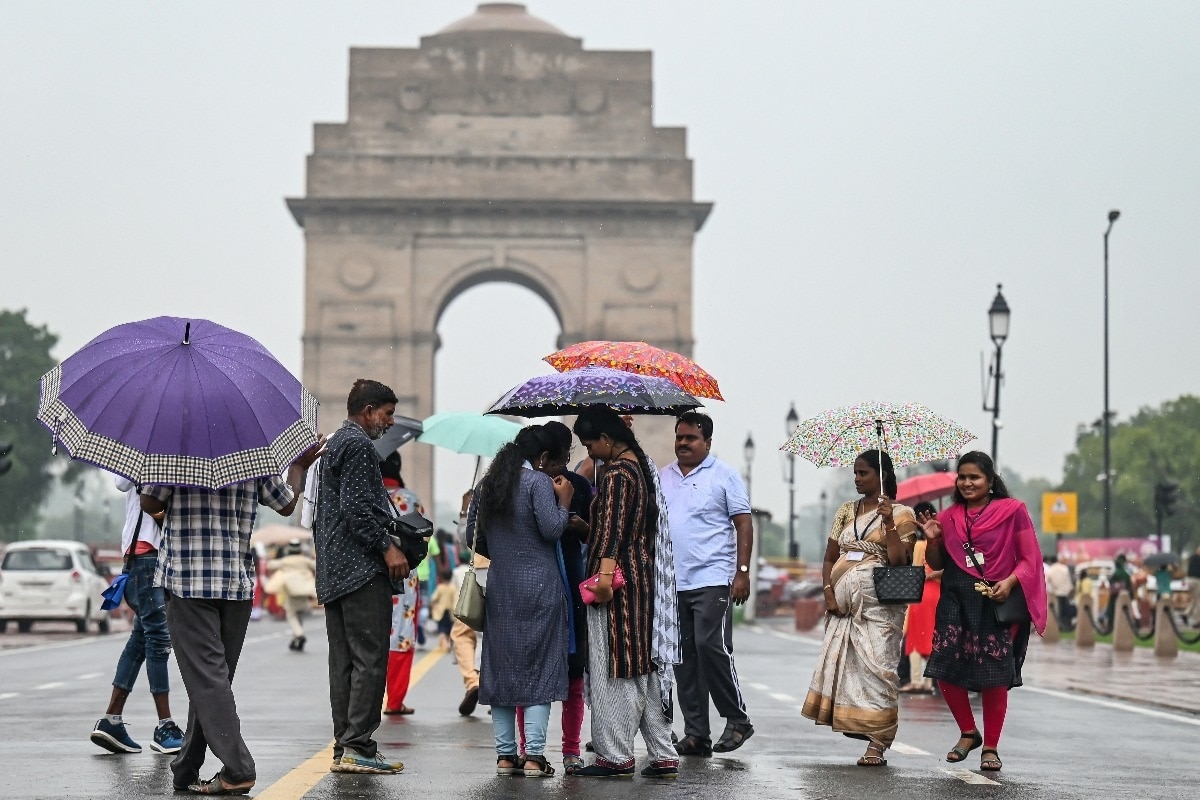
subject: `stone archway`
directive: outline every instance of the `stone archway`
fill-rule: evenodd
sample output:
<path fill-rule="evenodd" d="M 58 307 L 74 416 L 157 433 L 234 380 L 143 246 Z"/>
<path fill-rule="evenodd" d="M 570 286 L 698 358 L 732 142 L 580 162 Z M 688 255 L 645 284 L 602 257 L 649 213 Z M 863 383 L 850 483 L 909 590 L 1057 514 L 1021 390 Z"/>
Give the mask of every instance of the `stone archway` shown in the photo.
<path fill-rule="evenodd" d="M 431 415 L 438 319 L 452 299 L 480 282 L 509 281 L 529 288 L 545 300 L 561 322 L 560 346 L 590 339 L 643 340 L 690 355 L 692 348 L 692 246 L 712 206 L 692 198 L 692 163 L 686 153 L 684 129 L 653 126 L 650 52 L 595 52 L 515 4 L 490 3 L 410 49 L 351 49 L 348 122 L 316 125 L 305 196 L 287 202 L 307 241 L 303 381 L 322 403 L 321 428 L 334 429 L 344 414 L 345 394 L 356 377 L 372 377 L 390 384 L 401 397 L 398 413 L 420 418 Z M 432 458 L 425 447 L 406 452 L 405 476 L 422 496 L 432 497 Z M 649 448 L 661 460 L 662 446 Z"/>

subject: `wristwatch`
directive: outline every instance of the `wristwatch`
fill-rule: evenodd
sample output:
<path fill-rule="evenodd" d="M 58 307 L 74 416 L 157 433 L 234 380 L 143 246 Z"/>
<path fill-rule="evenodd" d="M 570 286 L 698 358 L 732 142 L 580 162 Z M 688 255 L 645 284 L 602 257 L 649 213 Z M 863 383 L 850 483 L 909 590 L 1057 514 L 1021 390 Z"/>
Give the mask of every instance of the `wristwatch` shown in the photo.
<path fill-rule="evenodd" d="M 744 573 L 748 573 L 749 569 L 749 565 L 741 565 L 739 566 L 738 567 L 738 571 Z"/>

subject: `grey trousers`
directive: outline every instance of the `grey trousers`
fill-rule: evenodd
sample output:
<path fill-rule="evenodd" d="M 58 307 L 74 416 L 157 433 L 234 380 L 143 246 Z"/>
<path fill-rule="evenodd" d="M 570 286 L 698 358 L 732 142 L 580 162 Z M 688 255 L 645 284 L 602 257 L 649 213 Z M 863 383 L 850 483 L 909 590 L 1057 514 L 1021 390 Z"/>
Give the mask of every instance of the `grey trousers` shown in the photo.
<path fill-rule="evenodd" d="M 633 678 L 615 678 L 610 675 L 609 604 L 588 606 L 587 613 L 589 644 L 589 667 L 588 682 L 591 711 L 592 740 L 598 763 L 617 768 L 633 767 L 635 759 L 634 750 L 636 734 L 640 731 L 645 742 L 652 762 L 661 765 L 678 764 L 678 756 L 671 742 L 669 721 L 663 712 L 658 672 L 653 671 Z"/>
<path fill-rule="evenodd" d="M 734 665 L 732 639 L 732 605 L 729 586 L 715 586 L 677 592 L 682 661 L 675 669 L 678 702 L 684 718 L 684 734 L 711 740 L 709 718 L 709 696 L 727 724 L 748 724 L 749 720 Z"/>
<path fill-rule="evenodd" d="M 339 759 L 348 748 L 368 758 L 375 757 L 379 745 L 372 737 L 381 722 L 389 650 L 392 604 L 392 587 L 387 577 L 380 573 L 362 587 L 325 605 L 331 709 L 334 731 L 334 758 Z"/>
<path fill-rule="evenodd" d="M 176 660 L 189 700 L 187 724 L 182 748 L 171 762 L 174 786 L 181 788 L 198 781 L 208 747 L 222 764 L 222 774 L 227 782 L 240 783 L 256 779 L 255 763 L 242 737 L 232 682 L 243 645 L 252 609 L 252 601 L 219 600 L 171 596 L 167 606 L 168 625 Z"/>

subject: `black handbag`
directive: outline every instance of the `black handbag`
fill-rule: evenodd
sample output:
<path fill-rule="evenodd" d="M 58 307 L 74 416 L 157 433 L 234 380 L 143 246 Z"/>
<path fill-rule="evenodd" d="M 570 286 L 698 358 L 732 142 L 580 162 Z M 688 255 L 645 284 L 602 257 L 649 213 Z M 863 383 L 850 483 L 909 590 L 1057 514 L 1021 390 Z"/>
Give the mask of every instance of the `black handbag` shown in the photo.
<path fill-rule="evenodd" d="M 404 515 L 392 518 L 389 523 L 388 532 L 393 542 L 404 554 L 410 569 L 415 569 L 428 556 L 428 543 L 434 529 L 432 522 L 415 510 Z"/>
<path fill-rule="evenodd" d="M 920 602 L 922 598 L 925 584 L 925 570 L 923 566 L 889 566 L 874 566 L 873 578 L 878 602 L 883 605 L 909 604 Z"/>
<path fill-rule="evenodd" d="M 994 613 L 997 622 L 1003 625 L 1010 625 L 1031 622 L 1031 617 L 1024 592 L 1019 581 L 1003 602 L 992 601 Z"/>

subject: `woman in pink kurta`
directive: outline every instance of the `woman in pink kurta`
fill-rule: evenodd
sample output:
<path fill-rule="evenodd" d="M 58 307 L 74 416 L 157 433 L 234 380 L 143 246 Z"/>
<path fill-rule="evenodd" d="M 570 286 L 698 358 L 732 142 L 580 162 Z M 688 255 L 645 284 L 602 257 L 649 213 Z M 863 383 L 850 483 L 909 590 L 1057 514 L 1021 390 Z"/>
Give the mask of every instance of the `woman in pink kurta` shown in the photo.
<path fill-rule="evenodd" d="M 1042 558 L 1032 521 L 1024 504 L 1010 497 L 988 454 L 974 451 L 960 457 L 953 506 L 934 518 L 927 514 L 918 517 L 927 536 L 926 562 L 935 569 L 943 568 L 942 593 L 937 609 L 933 645 L 924 676 L 935 679 L 960 729 L 961 738 L 945 757 L 950 763 L 963 761 L 970 751 L 982 746 L 980 769 L 994 772 L 1002 767 L 997 749 L 1006 713 L 1009 688 L 1019 686 L 1031 629 L 1041 634 L 1046 626 L 1047 604 Z M 1019 592 L 1023 592 L 1029 614 L 1023 622 L 1001 623 L 996 617 L 996 606 Z M 982 694 L 984 733 L 977 729 L 967 692 L 976 690 Z"/>

